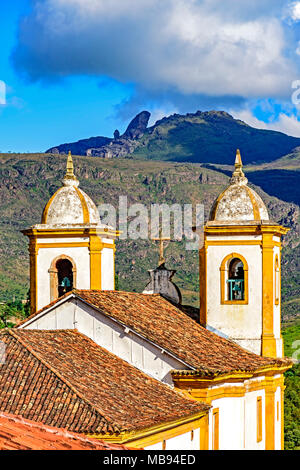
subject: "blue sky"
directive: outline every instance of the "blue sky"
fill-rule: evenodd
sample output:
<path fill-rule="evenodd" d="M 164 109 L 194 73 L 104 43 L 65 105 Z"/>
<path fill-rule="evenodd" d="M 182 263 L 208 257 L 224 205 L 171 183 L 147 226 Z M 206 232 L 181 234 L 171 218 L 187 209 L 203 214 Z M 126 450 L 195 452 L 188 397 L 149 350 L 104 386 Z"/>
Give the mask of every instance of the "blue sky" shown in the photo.
<path fill-rule="evenodd" d="M 291 100 L 293 82 L 300 79 L 300 1 L 270 0 L 222 0 L 108 0 L 17 0 L 13 2 L 1 2 L 0 33 L 0 151 L 37 152 L 59 144 L 98 135 L 111 136 L 117 127 L 122 133 L 135 114 L 145 109 L 152 113 L 151 123 L 166 115 L 213 109 L 222 109 L 256 127 L 277 130 L 300 137 L 300 107 Z M 6 103 L 1 103 L 1 82 L 6 84 Z"/>

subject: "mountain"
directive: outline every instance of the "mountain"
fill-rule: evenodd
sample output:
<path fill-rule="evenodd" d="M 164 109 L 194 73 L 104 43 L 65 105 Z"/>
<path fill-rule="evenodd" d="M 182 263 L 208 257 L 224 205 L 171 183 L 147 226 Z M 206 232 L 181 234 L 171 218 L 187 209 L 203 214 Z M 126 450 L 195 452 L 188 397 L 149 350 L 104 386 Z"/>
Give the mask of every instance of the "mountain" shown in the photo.
<path fill-rule="evenodd" d="M 76 174 L 80 181 L 80 187 L 91 196 L 97 205 L 101 203 L 110 203 L 118 207 L 120 195 L 128 197 L 128 206 L 134 203 L 144 204 L 149 210 L 152 203 L 204 204 L 206 217 L 215 198 L 228 184 L 230 178 L 221 171 L 205 168 L 198 164 L 118 159 L 108 160 L 90 157 L 74 156 L 74 162 Z M 0 301 L 26 298 L 29 282 L 29 267 L 28 240 L 19 231 L 40 222 L 42 211 L 49 198 L 61 185 L 61 181 L 65 172 L 66 158 L 60 155 L 31 154 L 0 154 L 0 202 L 1 206 L 0 221 Z M 284 314 L 286 320 L 299 315 L 300 295 L 300 211 L 299 206 L 272 197 L 260 189 L 254 186 L 266 203 L 273 219 L 292 229 L 285 238 L 283 253 L 283 284 Z M 148 270 L 156 267 L 159 255 L 158 244 L 149 240 L 128 240 L 117 241 L 116 262 L 120 289 L 141 292 L 148 281 Z M 180 242 L 170 242 L 166 249 L 167 267 L 177 270 L 174 280 L 182 290 L 184 304 L 198 305 L 198 252 L 185 250 L 185 240 Z"/>
<path fill-rule="evenodd" d="M 95 156 L 105 158 L 109 158 L 126 156 L 132 153 L 135 149 L 139 138 L 143 136 L 147 128 L 150 117 L 150 113 L 147 111 L 142 111 L 131 121 L 123 135 L 122 136 L 118 130 L 115 130 L 113 139 L 111 138 L 99 136 L 81 140 L 77 142 L 73 143 L 62 144 L 47 150 L 46 153 L 59 154 L 66 154 L 70 150 L 73 154 L 82 155 Z"/>
<path fill-rule="evenodd" d="M 70 150 L 75 154 L 92 156 L 105 158 L 128 157 L 136 159 L 218 164 L 232 164 L 232 159 L 236 149 L 240 148 L 244 164 L 255 164 L 271 162 L 293 152 L 296 147 L 300 147 L 300 138 L 291 137 L 279 132 L 253 128 L 240 120 L 236 120 L 226 112 L 216 111 L 190 113 L 185 115 L 175 114 L 157 121 L 153 126 L 147 127 L 151 113 L 143 111 L 132 120 L 124 134 L 120 136 L 119 131 L 115 131 L 114 138 L 102 137 L 97 137 L 81 140 L 76 143 L 64 144 L 48 149 L 46 153 L 66 153 Z"/>

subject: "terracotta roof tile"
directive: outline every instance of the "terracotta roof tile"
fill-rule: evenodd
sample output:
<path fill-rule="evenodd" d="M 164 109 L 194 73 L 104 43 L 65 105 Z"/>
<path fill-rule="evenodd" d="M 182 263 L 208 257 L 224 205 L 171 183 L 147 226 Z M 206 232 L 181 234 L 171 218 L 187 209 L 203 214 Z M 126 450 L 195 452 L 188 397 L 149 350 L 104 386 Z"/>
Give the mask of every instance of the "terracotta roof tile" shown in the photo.
<path fill-rule="evenodd" d="M 186 398 L 166 385 L 153 379 L 96 344 L 90 339 L 74 330 L 54 330 L 56 331 L 12 329 L 0 332 L 0 340 L 6 344 L 6 361 L 0 368 L 0 410 L 49 425 L 83 433 L 118 433 L 124 431 L 135 431 L 184 418 L 195 416 L 207 411 L 208 406 Z"/>
<path fill-rule="evenodd" d="M 207 330 L 158 294 L 145 294 L 115 291 L 79 290 L 75 290 L 75 295 L 104 313 L 136 331 L 144 337 L 167 350 L 193 368 L 206 375 L 215 374 L 223 374 L 234 371 L 254 371 L 263 367 L 275 365 L 285 365 L 291 362 L 285 359 L 274 359 L 263 357 L 247 351 L 232 341 L 221 337 L 214 333 Z"/>
<path fill-rule="evenodd" d="M 66 430 L 48 426 L 43 424 L 28 420 L 20 416 L 16 416 L 11 414 L 0 412 L 0 450 L 127 450 L 127 446 L 110 444 L 103 441 L 88 438 L 83 435 L 72 433 Z"/>

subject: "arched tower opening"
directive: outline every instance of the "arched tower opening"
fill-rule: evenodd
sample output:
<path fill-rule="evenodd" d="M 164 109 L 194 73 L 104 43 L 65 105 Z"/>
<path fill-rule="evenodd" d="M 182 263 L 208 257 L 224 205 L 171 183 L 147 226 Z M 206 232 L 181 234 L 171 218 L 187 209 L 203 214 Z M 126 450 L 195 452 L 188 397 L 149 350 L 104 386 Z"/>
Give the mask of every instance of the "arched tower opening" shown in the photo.
<path fill-rule="evenodd" d="M 52 260 L 51 266 L 49 270 L 50 276 L 50 291 L 51 301 L 61 296 L 70 291 L 76 287 L 76 267 L 74 262 L 69 256 L 62 255 Z"/>
<path fill-rule="evenodd" d="M 228 271 L 228 278 L 227 282 L 228 286 L 228 300 L 232 301 L 239 300 L 244 300 L 245 295 L 244 276 L 245 278 L 244 271 L 244 265 L 242 260 L 238 258 L 234 258 L 229 262 Z"/>

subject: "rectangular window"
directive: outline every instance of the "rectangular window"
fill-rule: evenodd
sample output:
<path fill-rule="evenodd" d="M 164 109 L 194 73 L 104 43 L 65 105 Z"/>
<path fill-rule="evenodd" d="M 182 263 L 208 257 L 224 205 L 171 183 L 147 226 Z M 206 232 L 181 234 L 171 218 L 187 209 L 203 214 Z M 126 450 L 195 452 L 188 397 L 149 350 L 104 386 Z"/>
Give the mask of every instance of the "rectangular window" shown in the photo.
<path fill-rule="evenodd" d="M 219 409 L 216 409 L 214 410 L 213 411 L 213 450 L 219 450 Z"/>
<path fill-rule="evenodd" d="M 262 440 L 262 397 L 257 397 L 257 442 L 263 441 Z"/>

